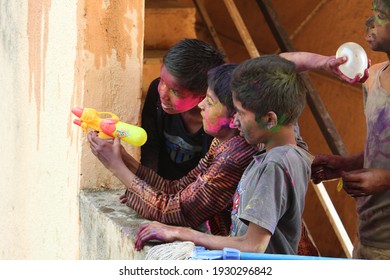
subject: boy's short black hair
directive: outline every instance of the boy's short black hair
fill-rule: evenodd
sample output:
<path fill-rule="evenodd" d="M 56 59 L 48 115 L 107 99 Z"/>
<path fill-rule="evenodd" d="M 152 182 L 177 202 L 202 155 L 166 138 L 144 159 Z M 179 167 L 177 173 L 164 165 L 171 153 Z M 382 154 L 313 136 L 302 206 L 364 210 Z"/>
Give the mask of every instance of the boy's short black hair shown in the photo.
<path fill-rule="evenodd" d="M 215 94 L 223 105 L 227 107 L 229 113 L 232 114 L 235 112 L 233 101 L 232 93 L 230 87 L 230 81 L 234 70 L 239 64 L 233 63 L 225 64 L 216 67 L 212 69 L 208 72 L 208 86 Z"/>
<path fill-rule="evenodd" d="M 272 111 L 278 116 L 278 125 L 287 125 L 295 122 L 305 107 L 306 101 L 306 87 L 301 77 L 297 71 L 294 63 L 276 55 L 264 55 L 259 57 L 247 60 L 238 65 L 233 74 L 231 82 L 231 89 L 233 93 L 233 97 L 241 103 L 243 108 L 254 113 L 257 118 L 261 117 Z"/>
<path fill-rule="evenodd" d="M 204 95 L 207 90 L 207 74 L 210 69 L 225 63 L 224 56 L 221 52 L 205 42 L 197 39 L 187 39 L 187 38 L 180 41 L 170 48 L 163 58 L 163 64 L 171 75 L 175 77 L 179 85 L 189 90 L 194 92 L 198 95 Z"/>

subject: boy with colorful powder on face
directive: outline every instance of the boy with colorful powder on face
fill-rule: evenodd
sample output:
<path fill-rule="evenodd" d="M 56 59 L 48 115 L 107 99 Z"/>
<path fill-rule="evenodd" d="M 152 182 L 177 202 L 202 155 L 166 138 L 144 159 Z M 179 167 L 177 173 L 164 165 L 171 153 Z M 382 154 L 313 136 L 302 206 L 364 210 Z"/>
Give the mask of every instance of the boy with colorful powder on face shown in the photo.
<path fill-rule="evenodd" d="M 197 167 L 178 180 L 167 180 L 161 177 L 154 171 L 141 165 L 133 158 L 125 152 L 116 139 L 114 144 L 97 138 L 96 132 L 91 132 L 88 136 L 92 151 L 110 171 L 126 185 L 126 192 L 121 200 L 143 217 L 168 224 L 185 226 L 204 231 L 209 231 L 215 235 L 228 235 L 231 224 L 231 217 L 232 199 L 242 174 L 252 159 L 254 155 L 259 153 L 258 148 L 247 143 L 243 137 L 239 136 L 239 131 L 232 126 L 234 111 L 232 96 L 229 85 L 232 73 L 238 64 L 225 64 L 208 71 L 208 89 L 205 99 L 198 105 L 203 119 L 203 125 L 205 132 L 215 137 L 207 154 L 200 162 Z M 299 247 L 299 255 L 319 255 L 304 229 Z M 206 220 L 208 228 L 204 228 Z"/>
<path fill-rule="evenodd" d="M 207 89 L 207 72 L 211 69 L 224 63 L 224 57 L 222 53 L 205 42 L 197 39 L 183 39 L 170 48 L 163 58 L 163 62 L 160 71 L 160 77 L 152 82 L 148 90 L 142 112 L 142 127 L 146 130 L 148 137 L 147 141 L 141 148 L 141 164 L 154 170 L 163 178 L 172 180 L 181 178 L 194 168 L 209 149 L 212 140 L 211 136 L 204 132 L 200 110 L 197 106 L 205 97 Z M 300 135 L 298 125 L 295 125 L 296 133 L 300 145 L 307 149 L 307 145 L 303 141 Z M 302 65 L 311 61 L 302 59 Z"/>
<path fill-rule="evenodd" d="M 160 176 L 154 171 L 140 164 L 124 151 L 117 138 L 113 144 L 98 138 L 96 132 L 91 132 L 88 136 L 92 151 L 102 162 L 126 187 L 126 192 L 122 199 L 124 203 L 145 218 L 168 224 L 186 226 L 196 229 L 207 230 L 216 235 L 227 235 L 231 224 L 230 211 L 232 204 L 232 198 L 242 174 L 258 150 L 247 143 L 236 128 L 231 128 L 234 111 L 232 96 L 229 86 L 231 75 L 237 64 L 224 64 L 209 71 L 208 76 L 208 88 L 206 96 L 198 106 L 203 122 L 203 129 L 214 138 L 209 150 L 196 167 L 183 177 L 177 180 L 167 180 Z M 208 229 L 203 226 L 208 221 Z"/>
<path fill-rule="evenodd" d="M 370 67 L 368 79 L 364 82 L 363 87 L 367 133 L 365 148 L 362 153 L 345 157 L 334 155 L 316 155 L 312 168 L 312 178 L 315 183 L 342 177 L 344 190 L 356 199 L 356 203 L 359 223 L 358 228 L 358 239 L 354 249 L 354 258 L 369 259 L 390 259 L 390 64 L 389 60 Z M 390 60 L 390 0 L 374 0 L 373 5 L 373 15 L 366 21 L 367 29 L 366 39 L 372 50 L 386 53 Z M 343 62 L 335 60 L 335 68 Z M 354 83 L 357 79 L 349 80 L 343 77 L 347 82 Z"/>
<path fill-rule="evenodd" d="M 244 173 L 236 190 L 235 199 L 236 207 L 233 206 L 231 236 L 221 236 L 209 235 L 188 228 L 170 226 L 155 222 L 142 226 L 136 236 L 135 248 L 140 251 L 147 241 L 157 239 L 165 242 L 182 241 L 192 241 L 197 245 L 203 246 L 209 249 L 220 249 L 228 247 L 247 252 L 262 252 L 284 254 L 297 254 L 301 231 L 301 219 L 305 201 L 305 196 L 310 175 L 310 169 L 312 158 L 307 151 L 297 146 L 294 128 L 294 124 L 305 106 L 305 86 L 297 72 L 294 64 L 278 56 L 262 56 L 241 63 L 234 71 L 231 84 L 234 106 L 237 112 L 234 119 L 234 123 L 249 144 L 254 145 L 265 143 L 265 153 L 255 157 Z"/>
<path fill-rule="evenodd" d="M 195 39 L 184 39 L 172 47 L 163 58 L 163 64 L 160 71 L 160 77 L 152 82 L 148 91 L 142 113 L 142 125 L 149 135 L 146 143 L 141 149 L 141 164 L 157 172 L 163 179 L 178 180 L 194 169 L 210 147 L 213 133 L 205 133 L 202 123 L 202 117 L 197 104 L 206 96 L 207 82 L 207 71 L 216 66 L 223 64 L 223 54 L 205 42 Z M 210 225 L 212 233 L 224 235 L 228 234 L 230 219 L 229 208 L 216 204 L 214 213 L 220 213 L 213 218 L 217 226 Z M 170 202 L 163 207 L 156 207 L 160 200 L 150 201 L 147 208 L 142 203 L 137 207 L 142 209 L 143 216 L 162 221 L 167 221 L 162 213 L 166 213 L 170 207 Z M 318 253 L 302 223 L 302 241 L 299 248 L 299 253 L 303 255 L 317 255 Z M 175 219 L 170 218 L 170 224 L 198 225 L 200 221 L 205 221 L 203 214 L 188 219 L 189 213 L 186 213 L 188 221 L 183 222 L 183 216 L 177 215 Z M 292 62 L 296 59 L 303 71 L 306 67 L 312 67 L 311 59 L 301 59 L 291 55 Z M 122 203 L 126 203 L 129 207 L 134 208 L 135 203 L 129 202 L 130 191 L 128 191 L 119 198 Z M 307 150 L 307 145 L 301 139 L 297 122 L 294 127 L 299 145 Z M 122 149 L 122 156 L 124 160 L 133 161 L 132 157 Z M 220 203 L 225 203 L 224 199 L 234 192 L 235 187 L 228 191 Z M 175 193 L 179 190 L 174 188 L 170 190 L 164 190 L 168 194 Z M 206 207 L 213 198 L 204 197 Z M 237 181 L 231 180 L 232 185 Z M 212 190 L 209 195 L 214 195 Z"/>
<path fill-rule="evenodd" d="M 207 88 L 207 71 L 224 63 L 224 57 L 222 53 L 203 41 L 196 39 L 183 39 L 168 50 L 164 57 L 159 77 L 152 82 L 147 93 L 142 113 L 142 126 L 148 134 L 148 140 L 141 148 L 141 164 L 155 171 L 163 178 L 172 180 L 181 178 L 186 175 L 195 167 L 210 147 L 212 137 L 203 130 L 201 112 L 196 105 L 205 97 Z M 308 242 L 301 242 L 300 253 L 304 254 L 315 255 L 317 252 L 304 229 L 303 239 Z M 297 123 L 295 127 L 299 145 L 307 149 L 307 145 L 303 142 L 299 132 Z M 122 203 L 127 202 L 126 193 L 120 197 Z M 303 60 L 302 65 L 308 62 Z M 229 233 L 225 229 L 224 234 Z"/>
<path fill-rule="evenodd" d="M 148 140 L 141 148 L 141 164 L 154 170 L 165 179 L 178 179 L 185 175 L 195 167 L 208 150 L 213 138 L 204 132 L 200 110 L 197 105 L 204 99 L 207 89 L 207 72 L 211 69 L 224 63 L 224 57 L 222 53 L 205 42 L 197 39 L 183 39 L 170 48 L 163 58 L 163 62 L 160 71 L 160 76 L 151 83 L 147 93 L 142 113 L 142 126 L 148 134 Z"/>

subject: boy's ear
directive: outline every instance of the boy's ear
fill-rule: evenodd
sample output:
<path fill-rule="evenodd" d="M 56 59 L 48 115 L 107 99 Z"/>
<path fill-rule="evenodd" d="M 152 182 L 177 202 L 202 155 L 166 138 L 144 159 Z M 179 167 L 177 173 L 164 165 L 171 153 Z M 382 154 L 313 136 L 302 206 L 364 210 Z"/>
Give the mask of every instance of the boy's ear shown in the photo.
<path fill-rule="evenodd" d="M 266 125 L 268 129 L 270 129 L 274 127 L 278 124 L 278 119 L 276 113 L 272 111 L 271 111 L 266 114 Z"/>
<path fill-rule="evenodd" d="M 237 128 L 237 125 L 235 123 L 235 119 L 234 115 L 230 117 L 229 128 Z"/>

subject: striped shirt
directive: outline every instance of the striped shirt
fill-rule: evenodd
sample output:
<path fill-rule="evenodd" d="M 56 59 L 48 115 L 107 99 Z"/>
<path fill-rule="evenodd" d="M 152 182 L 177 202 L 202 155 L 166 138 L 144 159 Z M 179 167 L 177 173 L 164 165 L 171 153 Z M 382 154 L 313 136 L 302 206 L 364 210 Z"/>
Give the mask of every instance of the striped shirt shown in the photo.
<path fill-rule="evenodd" d="M 152 170 L 140 165 L 135 178 L 126 191 L 127 205 L 145 218 L 172 225 L 187 226 L 196 229 L 207 221 L 212 235 L 228 235 L 230 231 L 232 199 L 242 174 L 251 161 L 258 150 L 248 144 L 242 136 L 236 136 L 226 141 L 222 142 L 215 138 L 212 143 L 209 150 L 196 167 L 185 176 L 178 180 L 166 180 Z"/>

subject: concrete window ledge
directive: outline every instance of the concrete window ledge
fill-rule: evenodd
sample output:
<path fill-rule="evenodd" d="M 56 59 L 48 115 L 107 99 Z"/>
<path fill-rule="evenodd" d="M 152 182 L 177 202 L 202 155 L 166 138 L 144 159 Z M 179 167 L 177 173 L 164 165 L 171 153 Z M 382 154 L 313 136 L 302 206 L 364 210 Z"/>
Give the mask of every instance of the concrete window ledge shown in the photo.
<path fill-rule="evenodd" d="M 137 260 L 144 259 L 147 251 L 151 246 L 147 246 L 140 252 L 134 251 L 134 238 L 141 224 L 150 222 L 141 217 L 133 210 L 119 202 L 119 196 L 124 193 L 124 190 L 109 190 L 105 191 L 89 190 L 84 190 L 80 192 L 80 221 L 81 225 L 80 250 L 80 259 L 89 260 Z"/>

